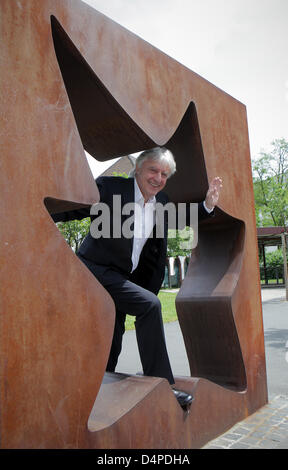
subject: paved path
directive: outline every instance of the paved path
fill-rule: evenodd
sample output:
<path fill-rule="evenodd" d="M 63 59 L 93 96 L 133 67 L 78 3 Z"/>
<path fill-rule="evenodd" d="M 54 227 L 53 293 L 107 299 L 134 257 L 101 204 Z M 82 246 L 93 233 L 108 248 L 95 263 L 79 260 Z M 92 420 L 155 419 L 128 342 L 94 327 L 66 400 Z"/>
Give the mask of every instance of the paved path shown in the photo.
<path fill-rule="evenodd" d="M 233 427 L 227 432 L 205 445 L 202 449 L 288 449 L 288 397 L 279 395 L 265 406 L 255 413 Z"/>
<path fill-rule="evenodd" d="M 281 288 L 264 288 L 261 293 L 262 297 L 267 373 L 269 400 L 268 404 L 243 421 L 237 424 L 227 432 L 205 445 L 202 449 L 288 449 L 288 303 L 285 297 L 285 290 Z M 189 367 L 181 332 L 178 322 L 164 324 L 168 351 L 173 371 L 175 375 L 189 376 Z M 117 371 L 133 374 L 142 370 L 134 331 L 129 331 L 124 335 L 123 350 L 120 356 Z"/>
<path fill-rule="evenodd" d="M 288 303 L 285 297 L 285 289 L 273 289 L 267 288 L 262 290 L 263 320 L 264 324 L 267 376 L 269 399 L 269 403 L 255 413 L 233 427 L 227 432 L 205 445 L 202 449 L 288 449 Z"/>

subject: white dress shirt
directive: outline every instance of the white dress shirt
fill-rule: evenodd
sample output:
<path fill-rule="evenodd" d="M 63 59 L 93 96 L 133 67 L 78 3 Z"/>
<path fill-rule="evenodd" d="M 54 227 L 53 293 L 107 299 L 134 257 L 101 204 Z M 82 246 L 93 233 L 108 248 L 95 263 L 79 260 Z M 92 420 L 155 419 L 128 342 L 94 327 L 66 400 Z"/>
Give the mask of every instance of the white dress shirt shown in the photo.
<path fill-rule="evenodd" d="M 134 191 L 135 210 L 134 221 L 134 232 L 132 254 L 132 272 L 135 270 L 139 262 L 139 259 L 143 248 L 146 241 L 149 237 L 153 229 L 155 222 L 155 210 L 156 200 L 155 196 L 151 197 L 145 204 L 144 198 L 142 194 L 135 178 Z"/>

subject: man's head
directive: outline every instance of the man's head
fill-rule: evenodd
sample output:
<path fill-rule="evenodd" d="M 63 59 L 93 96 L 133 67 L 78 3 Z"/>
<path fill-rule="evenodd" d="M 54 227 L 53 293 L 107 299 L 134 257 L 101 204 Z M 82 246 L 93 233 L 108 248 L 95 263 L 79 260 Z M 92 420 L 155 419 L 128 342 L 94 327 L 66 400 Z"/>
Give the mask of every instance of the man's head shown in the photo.
<path fill-rule="evenodd" d="M 172 152 L 165 148 L 158 147 L 142 152 L 137 158 L 135 167 L 130 176 L 134 176 L 143 195 L 145 201 L 154 196 L 165 187 L 168 178 L 174 174 L 176 170 L 176 164 Z"/>

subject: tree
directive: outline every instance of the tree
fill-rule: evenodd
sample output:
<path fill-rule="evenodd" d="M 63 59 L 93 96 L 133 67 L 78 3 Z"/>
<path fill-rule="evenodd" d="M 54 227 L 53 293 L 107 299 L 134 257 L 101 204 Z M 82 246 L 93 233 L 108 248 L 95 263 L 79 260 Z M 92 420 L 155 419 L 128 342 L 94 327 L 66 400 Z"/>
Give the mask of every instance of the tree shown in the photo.
<path fill-rule="evenodd" d="M 272 252 L 267 253 L 265 257 L 265 266 L 264 261 L 262 256 L 259 256 L 260 265 L 260 269 L 261 279 L 267 281 L 272 279 L 274 283 L 276 279 L 278 284 L 280 279 L 284 279 L 284 263 L 283 250 L 279 249 Z M 288 259 L 287 257 L 286 261 L 287 263 Z"/>
<path fill-rule="evenodd" d="M 271 152 L 262 151 L 259 158 L 253 162 L 253 177 L 257 226 L 286 226 L 288 223 L 288 142 L 284 139 L 276 139 L 271 144 Z"/>
<path fill-rule="evenodd" d="M 186 256 L 190 256 L 191 254 L 193 239 L 193 230 L 189 228 L 191 227 L 187 227 L 182 230 L 169 229 L 168 233 L 167 248 L 167 256 L 169 257 Z"/>
<path fill-rule="evenodd" d="M 90 224 L 90 217 L 80 220 L 74 220 L 66 222 L 58 222 L 57 225 L 58 228 L 69 245 L 73 250 L 73 251 L 77 252 L 78 248 L 85 237 L 89 230 Z"/>

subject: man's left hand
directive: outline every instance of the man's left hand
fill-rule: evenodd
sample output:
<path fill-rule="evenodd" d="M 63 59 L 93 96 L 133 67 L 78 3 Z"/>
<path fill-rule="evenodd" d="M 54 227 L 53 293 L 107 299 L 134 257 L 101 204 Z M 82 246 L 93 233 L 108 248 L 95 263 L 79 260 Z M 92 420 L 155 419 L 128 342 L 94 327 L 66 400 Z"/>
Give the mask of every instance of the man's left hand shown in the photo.
<path fill-rule="evenodd" d="M 206 207 L 210 210 L 213 210 L 216 205 L 217 205 L 219 198 L 222 186 L 222 180 L 221 178 L 217 176 L 218 177 L 214 177 L 212 181 L 210 182 L 208 190 L 206 195 L 205 202 Z"/>

